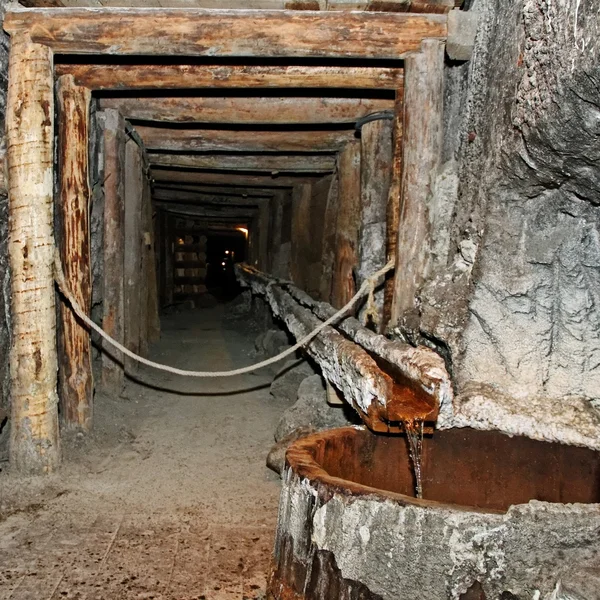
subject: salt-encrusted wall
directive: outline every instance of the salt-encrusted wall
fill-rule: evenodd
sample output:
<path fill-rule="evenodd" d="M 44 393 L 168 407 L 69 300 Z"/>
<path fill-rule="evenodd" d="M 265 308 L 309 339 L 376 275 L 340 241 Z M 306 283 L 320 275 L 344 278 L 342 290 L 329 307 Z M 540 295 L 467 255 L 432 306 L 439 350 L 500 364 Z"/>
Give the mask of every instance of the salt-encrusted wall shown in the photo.
<path fill-rule="evenodd" d="M 6 194 L 0 193 L 0 461 L 6 452 L 7 436 L 6 427 L 2 428 L 3 414 L 8 408 L 8 355 L 10 323 L 9 290 L 10 281 L 9 277 L 7 249 L 8 219 L 8 203 Z M 7 85 L 8 61 L 8 36 L 0 29 L 0 153 L 4 156 L 4 138 L 5 124 L 4 120 Z M 3 20 L 4 12 L 9 0 L 0 0 L 0 24 Z"/>
<path fill-rule="evenodd" d="M 403 336 L 435 346 L 446 358 L 456 385 L 457 407 L 488 427 L 513 419 L 515 412 L 533 411 L 527 424 L 515 422 L 509 427 L 529 433 L 541 415 L 554 422 L 572 419 L 571 425 L 587 432 L 587 444 L 600 430 L 599 414 L 593 408 L 600 400 L 600 66 L 600 4 L 595 0 L 519 0 L 475 0 L 470 9 L 481 15 L 474 57 L 469 63 L 447 65 L 445 88 L 445 145 L 442 169 L 433 179 L 429 215 L 432 233 L 431 256 L 424 284 L 416 300 L 421 315 L 419 331 L 401 328 Z"/>

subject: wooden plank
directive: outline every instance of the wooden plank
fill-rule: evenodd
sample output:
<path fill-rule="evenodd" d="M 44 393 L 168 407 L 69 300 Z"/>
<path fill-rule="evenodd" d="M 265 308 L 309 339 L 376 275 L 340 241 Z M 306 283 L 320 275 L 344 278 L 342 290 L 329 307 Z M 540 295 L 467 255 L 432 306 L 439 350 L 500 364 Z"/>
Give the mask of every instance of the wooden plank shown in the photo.
<path fill-rule="evenodd" d="M 5 15 L 4 28 L 11 35 L 26 31 L 34 42 L 48 45 L 57 53 L 76 54 L 160 55 L 165 56 L 312 57 L 399 59 L 419 49 L 421 41 L 426 38 L 444 39 L 447 33 L 446 16 L 425 14 L 291 11 L 134 9 L 65 9 L 10 9 Z"/>
<path fill-rule="evenodd" d="M 371 113 L 394 108 L 394 101 L 389 99 L 352 98 L 346 97 L 263 97 L 208 96 L 204 97 L 175 97 L 101 98 L 100 107 L 118 109 L 126 118 L 149 121 L 188 123 L 218 123 L 255 125 L 260 124 L 313 124 L 352 123 Z"/>
<path fill-rule="evenodd" d="M 148 151 L 205 152 L 289 152 L 334 152 L 339 150 L 355 135 L 353 130 L 282 130 L 269 131 L 261 130 L 194 129 L 177 129 L 136 125 L 136 129 Z"/>
<path fill-rule="evenodd" d="M 102 112 L 100 117 L 103 129 L 104 155 L 104 195 L 105 199 L 104 216 L 104 253 L 103 286 L 104 290 L 103 303 L 103 330 L 120 343 L 124 343 L 125 312 L 124 301 L 125 212 L 125 200 L 124 179 L 126 134 L 125 129 L 125 121 L 118 111 L 110 109 Z M 119 395 L 123 389 L 124 360 L 121 352 L 110 347 L 103 346 L 102 359 L 102 387 L 108 394 Z"/>
<path fill-rule="evenodd" d="M 387 207 L 392 176 L 392 143 L 393 125 L 390 120 L 378 120 L 365 123 L 361 129 L 361 169 L 360 220 L 357 277 L 357 285 L 361 286 L 372 273 L 386 265 L 387 219 Z M 374 295 L 375 306 L 363 306 L 360 313 L 360 319 L 365 325 L 369 322 L 376 331 L 381 331 L 383 316 L 384 291 L 383 283 Z"/>
<path fill-rule="evenodd" d="M 244 220 L 252 218 L 258 214 L 259 206 L 251 207 L 230 207 L 206 206 L 191 204 L 172 202 L 166 202 L 156 199 L 155 203 L 157 207 L 174 212 L 180 212 L 184 211 L 188 213 L 200 216 L 208 219 L 213 218 L 224 219 L 222 218 L 240 219 Z"/>
<path fill-rule="evenodd" d="M 205 205 L 222 206 L 257 206 L 264 203 L 268 198 L 254 196 L 245 198 L 241 196 L 217 196 L 210 194 L 196 192 L 192 190 L 163 188 L 155 185 L 152 197 L 157 201 L 167 202 L 194 203 Z"/>
<path fill-rule="evenodd" d="M 358 233 L 361 219 L 360 210 L 360 142 L 356 140 L 346 146 L 339 156 L 338 163 L 338 211 L 336 229 L 336 240 L 332 279 L 332 305 L 338 308 L 346 304 L 354 294 L 356 290 L 354 278 L 354 271 L 358 264 Z"/>
<path fill-rule="evenodd" d="M 425 40 L 421 52 L 407 58 L 405 66 L 407 79 L 404 100 L 405 118 L 402 190 L 396 261 L 394 294 L 390 327 L 401 326 L 406 332 L 419 332 L 419 316 L 416 297 L 424 280 L 429 254 L 431 233 L 428 212 L 432 181 L 440 163 L 443 141 L 443 86 L 444 44 L 434 40 Z"/>
<path fill-rule="evenodd" d="M 154 189 L 173 190 L 178 190 L 213 196 L 216 198 L 221 197 L 225 199 L 230 198 L 243 198 L 247 199 L 268 197 L 272 197 L 277 194 L 278 190 L 271 188 L 266 189 L 242 187 L 214 185 L 204 185 L 193 183 L 166 181 L 160 181 L 156 180 L 154 184 Z"/>
<path fill-rule="evenodd" d="M 301 154 L 294 155 L 244 154 L 174 154 L 148 153 L 149 164 L 156 166 L 216 170 L 229 170 L 271 172 L 294 172 L 325 173 L 332 172 L 335 168 L 335 159 L 333 155 L 320 154 L 315 155 Z"/>
<path fill-rule="evenodd" d="M 387 208 L 386 256 L 387 262 L 396 256 L 399 221 L 400 217 L 400 202 L 402 181 L 403 159 L 404 99 L 404 89 L 398 89 L 396 95 L 396 102 L 395 117 L 393 123 L 393 143 L 392 171 Z M 385 332 L 390 321 L 394 294 L 394 280 L 395 274 L 387 274 L 384 286 L 384 299 L 380 331 Z"/>
<path fill-rule="evenodd" d="M 59 79 L 57 89 L 59 115 L 58 130 L 58 201 L 56 209 L 58 227 L 57 238 L 66 282 L 78 303 L 89 317 L 91 311 L 92 297 L 90 251 L 90 218 L 89 209 L 91 197 L 88 148 L 89 126 L 89 115 L 91 96 L 90 90 L 75 85 L 72 76 L 66 76 Z M 90 332 L 77 319 L 68 305 L 61 301 L 59 313 L 61 322 L 59 338 L 59 395 L 62 420 L 66 426 L 89 431 L 92 425 L 93 382 Z"/>
<path fill-rule="evenodd" d="M 143 199 L 143 166 L 141 150 L 135 142 L 130 139 L 126 142 L 125 151 L 125 228 L 124 301 L 125 324 L 124 333 L 125 347 L 139 355 L 144 349 L 142 343 L 142 302 L 141 283 L 142 261 L 142 221 Z M 139 369 L 138 363 L 126 357 L 125 362 L 125 373 L 133 376 Z"/>
<path fill-rule="evenodd" d="M 320 284 L 318 297 L 322 300 L 331 303 L 333 269 L 335 257 L 337 223 L 339 196 L 339 180 L 338 173 L 334 173 L 328 194 L 324 215 L 321 261 L 320 274 Z"/>
<path fill-rule="evenodd" d="M 7 162 L 9 178 L 9 234 L 8 247 L 11 281 L 12 338 L 9 359 L 10 363 L 11 431 L 9 455 L 12 469 L 26 473 L 43 473 L 53 471 L 58 465 L 60 458 L 58 424 L 56 321 L 54 282 L 53 191 L 54 95 L 51 51 L 46 47 L 34 44 L 25 36 L 15 35 L 12 40 L 9 57 L 8 88 L 6 117 L 7 133 Z"/>
<path fill-rule="evenodd" d="M 199 171 L 185 171 L 167 170 L 152 168 L 152 175 L 155 181 L 163 182 L 167 181 L 181 183 L 188 183 L 204 185 L 208 184 L 213 185 L 226 186 L 230 186 L 238 188 L 249 187 L 262 188 L 266 190 L 270 188 L 272 191 L 278 188 L 289 188 L 295 185 L 305 183 L 310 183 L 320 177 L 296 176 L 276 176 L 241 174 L 232 172 L 222 173 L 215 173 Z"/>
<path fill-rule="evenodd" d="M 266 201 L 261 204 L 258 210 L 258 229 L 258 268 L 262 270 L 266 270 L 268 266 L 268 259 L 269 241 L 272 234 L 269 225 L 270 202 Z"/>
<path fill-rule="evenodd" d="M 294 186 L 292 194 L 292 222 L 291 245 L 291 261 L 290 270 L 292 279 L 296 285 L 305 290 L 308 273 L 308 249 L 311 243 L 310 217 L 312 186 L 309 184 Z"/>
<path fill-rule="evenodd" d="M 215 65 L 129 65 L 57 64 L 55 68 L 57 76 L 72 74 L 77 84 L 96 90 L 148 90 L 220 88 L 267 89 L 282 88 L 363 89 L 396 90 L 402 86 L 403 74 L 402 68 L 313 66 L 267 66 Z"/>

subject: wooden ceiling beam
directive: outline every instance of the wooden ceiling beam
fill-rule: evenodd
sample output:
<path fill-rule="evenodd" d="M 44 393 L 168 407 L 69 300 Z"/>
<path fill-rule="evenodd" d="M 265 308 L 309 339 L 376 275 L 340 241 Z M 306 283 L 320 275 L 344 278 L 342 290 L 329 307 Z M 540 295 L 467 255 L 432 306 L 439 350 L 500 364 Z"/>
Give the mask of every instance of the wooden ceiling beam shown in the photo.
<path fill-rule="evenodd" d="M 252 197 L 230 196 L 217 196 L 192 190 L 178 189 L 171 189 L 159 187 L 155 187 L 152 192 L 152 196 L 154 200 L 166 202 L 192 202 L 204 205 L 221 206 L 244 206 L 257 207 L 262 204 L 269 201 L 270 197 Z"/>
<path fill-rule="evenodd" d="M 299 124 L 352 123 L 372 113 L 387 110 L 394 110 L 394 99 L 375 99 L 319 97 L 162 97 L 142 98 L 100 98 L 100 108 L 118 109 L 124 117 L 129 119 L 162 122 L 195 123 L 220 123 L 258 125 L 263 124 Z"/>
<path fill-rule="evenodd" d="M 269 89 L 280 88 L 365 89 L 394 90 L 401 89 L 403 84 L 403 72 L 401 68 L 309 66 L 173 65 L 130 65 L 56 64 L 55 71 L 57 76 L 72 74 L 77 84 L 97 91 L 118 90 L 148 90 L 220 88 Z"/>
<path fill-rule="evenodd" d="M 355 137 L 353 130 L 311 130 L 307 131 L 283 130 L 271 131 L 204 129 L 180 129 L 161 127 L 137 126 L 135 128 L 148 151 L 207 152 L 285 152 L 289 153 L 306 152 L 335 152 L 341 149 L 347 142 Z"/>
<path fill-rule="evenodd" d="M 192 183 L 202 185 L 209 185 L 230 186 L 240 188 L 245 188 L 256 187 L 264 189 L 273 188 L 290 188 L 296 185 L 306 183 L 313 183 L 319 179 L 318 177 L 296 176 L 280 176 L 274 177 L 266 175 L 255 175 L 228 173 L 215 173 L 199 171 L 188 171 L 166 170 L 153 168 L 151 172 L 153 179 L 158 182 L 163 182 L 167 181 L 179 183 Z"/>
<path fill-rule="evenodd" d="M 252 210 L 247 208 L 233 207 L 206 207 L 195 204 L 187 204 L 184 202 L 177 203 L 168 201 L 155 200 L 156 207 L 165 208 L 175 211 L 192 211 L 195 215 L 207 218 L 213 218 L 239 221 L 240 220 L 250 220 L 258 214 L 258 208 Z"/>
<path fill-rule="evenodd" d="M 12 7 L 5 15 L 4 28 L 9 34 L 27 33 L 33 42 L 49 46 L 55 53 L 123 55 L 251 57 L 305 57 L 379 59 L 401 59 L 408 53 L 417 51 L 424 38 L 446 39 L 447 33 L 447 16 L 432 14 L 319 11 L 169 9 L 149 9 L 50 8 L 32 9 Z"/>
<path fill-rule="evenodd" d="M 148 158 L 150 165 L 184 168 L 191 168 L 201 170 L 233 170 L 244 171 L 294 173 L 308 172 L 313 173 L 326 173 L 335 171 L 335 155 L 287 155 L 257 154 L 253 155 L 237 154 L 163 154 L 149 153 Z"/>
<path fill-rule="evenodd" d="M 280 189 L 267 188 L 263 189 L 254 187 L 248 188 L 242 187 L 215 185 L 202 185 L 194 183 L 163 181 L 155 181 L 154 186 L 156 188 L 186 191 L 191 191 L 219 197 L 229 197 L 254 199 L 265 198 L 272 198 L 281 193 Z"/>

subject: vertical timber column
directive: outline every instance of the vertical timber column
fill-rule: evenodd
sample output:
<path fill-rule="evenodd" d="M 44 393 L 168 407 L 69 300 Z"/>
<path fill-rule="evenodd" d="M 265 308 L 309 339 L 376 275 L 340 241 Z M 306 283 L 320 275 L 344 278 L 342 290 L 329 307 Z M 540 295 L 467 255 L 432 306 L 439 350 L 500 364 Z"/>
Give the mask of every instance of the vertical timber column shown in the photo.
<path fill-rule="evenodd" d="M 393 124 L 392 150 L 393 154 L 391 167 L 392 171 L 387 207 L 386 257 L 386 262 L 396 257 L 399 221 L 400 215 L 400 202 L 402 181 L 403 163 L 404 96 L 404 90 L 399 88 L 396 92 L 395 105 L 395 116 Z M 395 271 L 387 274 L 384 289 L 384 299 L 382 317 L 382 322 L 379 328 L 380 332 L 385 332 L 391 318 L 391 314 L 394 295 Z"/>
<path fill-rule="evenodd" d="M 36 473 L 51 472 L 58 464 L 60 459 L 58 415 L 55 291 L 53 276 L 54 243 L 53 228 L 53 128 L 54 116 L 53 57 L 49 47 L 32 43 L 26 33 L 11 37 L 6 118 L 7 128 L 7 155 L 9 179 L 9 258 L 12 275 L 11 286 L 13 328 L 10 355 L 11 393 L 11 424 L 10 457 L 12 467 L 21 472 Z"/>
<path fill-rule="evenodd" d="M 117 110 L 107 109 L 103 111 L 104 129 L 104 184 L 105 202 L 104 225 L 104 268 L 103 329 L 118 342 L 124 343 L 124 209 L 124 185 L 125 145 L 126 139 L 124 119 Z M 123 390 L 124 365 L 122 353 L 110 347 L 104 346 L 102 356 L 102 386 L 106 392 L 117 395 Z"/>
<path fill-rule="evenodd" d="M 309 264 L 308 259 L 308 249 L 311 242 L 310 217 L 312 186 L 311 184 L 301 184 L 293 187 L 292 198 L 292 223 L 291 246 L 291 266 L 290 270 L 292 279 L 297 286 L 304 290 L 306 289 L 307 273 Z"/>
<path fill-rule="evenodd" d="M 393 126 L 391 120 L 376 120 L 364 124 L 361 130 L 361 221 L 359 237 L 359 261 L 357 270 L 359 287 L 375 271 L 380 269 L 386 264 L 387 220 L 387 207 L 392 176 L 392 140 Z M 375 293 L 376 314 L 366 315 L 366 307 L 361 310 L 361 321 L 366 325 L 369 318 L 375 330 L 379 332 L 383 321 L 383 310 L 384 294 L 382 288 Z"/>
<path fill-rule="evenodd" d="M 331 302 L 332 294 L 332 280 L 335 256 L 337 219 L 338 214 L 339 194 L 339 185 L 338 174 L 334 173 L 327 198 L 324 217 L 322 247 L 321 266 L 321 277 L 319 298 L 324 301 Z"/>
<path fill-rule="evenodd" d="M 258 226 L 258 268 L 263 271 L 267 271 L 268 267 L 268 259 L 269 241 L 272 234 L 269 229 L 270 213 L 270 199 L 263 199 L 259 205 Z"/>
<path fill-rule="evenodd" d="M 126 142 L 125 153 L 125 216 L 124 289 L 125 325 L 124 329 L 125 347 L 137 354 L 142 351 L 142 334 L 143 328 L 142 321 L 145 321 L 146 307 L 142 307 L 141 281 L 142 277 L 142 234 L 143 200 L 144 192 L 142 151 L 135 142 L 130 139 Z M 125 358 L 125 373 L 130 374 L 136 374 L 138 367 L 138 363 L 129 358 Z"/>
<path fill-rule="evenodd" d="M 417 299 L 420 288 L 426 276 L 431 238 L 428 209 L 432 184 L 440 164 L 443 138 L 443 80 L 444 42 L 437 40 L 423 40 L 420 52 L 407 56 L 405 60 L 404 124 L 403 141 L 404 149 L 400 215 L 397 247 L 394 291 L 390 327 L 402 326 L 406 331 L 417 332 L 419 327 Z"/>
<path fill-rule="evenodd" d="M 358 234 L 361 220 L 360 207 L 360 142 L 356 140 L 348 143 L 340 153 L 338 159 L 338 211 L 336 233 L 336 243 L 332 279 L 332 287 L 331 302 L 334 307 L 339 308 L 346 304 L 356 292 L 355 270 L 358 265 Z"/>
<path fill-rule="evenodd" d="M 57 95 L 59 112 L 58 133 L 58 184 L 59 188 L 57 210 L 59 228 L 57 240 L 66 281 L 76 300 L 89 317 L 91 310 L 91 284 L 89 210 L 91 195 L 89 180 L 89 158 L 88 154 L 90 89 L 75 85 L 73 75 L 65 75 L 58 80 Z M 59 353 L 59 396 L 62 419 L 65 425 L 87 431 L 91 429 L 92 417 L 93 382 L 91 360 L 91 342 L 90 333 L 65 303 L 60 303 Z"/>

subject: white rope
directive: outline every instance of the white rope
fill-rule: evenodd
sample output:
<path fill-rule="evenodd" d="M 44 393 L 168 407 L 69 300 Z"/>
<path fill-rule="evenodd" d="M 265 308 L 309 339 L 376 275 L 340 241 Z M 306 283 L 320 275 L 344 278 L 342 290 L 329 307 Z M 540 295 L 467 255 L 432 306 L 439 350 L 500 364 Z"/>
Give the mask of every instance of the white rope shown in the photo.
<path fill-rule="evenodd" d="M 54 260 L 55 280 L 60 291 L 69 302 L 74 313 L 89 327 L 97 333 L 112 346 L 130 358 L 140 363 L 159 370 L 179 375 L 201 378 L 218 377 L 230 377 L 245 374 L 273 364 L 294 353 L 315 338 L 320 332 L 340 318 L 361 298 L 373 288 L 378 280 L 394 268 L 394 260 L 390 260 L 385 266 L 366 279 L 360 288 L 347 304 L 290 348 L 273 357 L 252 365 L 228 371 L 195 371 L 181 369 L 158 363 L 144 358 L 131 351 L 115 340 L 85 314 L 67 285 L 58 251 L 56 251 Z"/>

